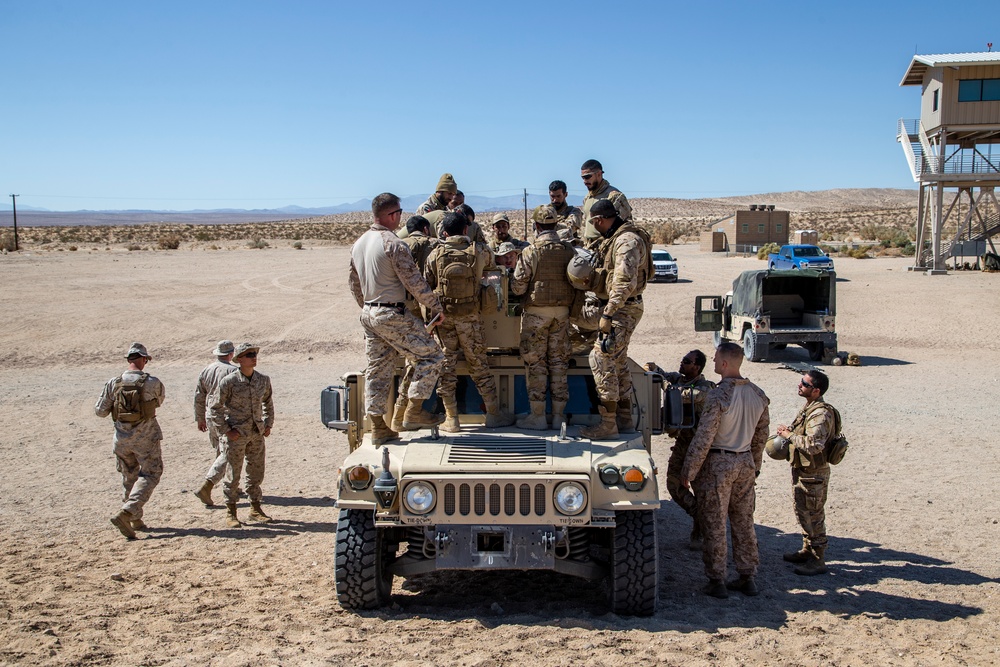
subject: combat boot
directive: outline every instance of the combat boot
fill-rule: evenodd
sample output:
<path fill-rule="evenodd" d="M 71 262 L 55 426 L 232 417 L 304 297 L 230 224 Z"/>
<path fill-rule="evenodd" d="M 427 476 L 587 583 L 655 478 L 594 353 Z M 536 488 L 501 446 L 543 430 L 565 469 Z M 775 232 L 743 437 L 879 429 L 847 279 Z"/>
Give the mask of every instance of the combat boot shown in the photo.
<path fill-rule="evenodd" d="M 195 492 L 196 497 L 200 499 L 206 507 L 212 507 L 214 503 L 212 499 L 211 494 L 214 485 L 212 481 L 206 479 L 198 491 Z"/>
<path fill-rule="evenodd" d="M 616 424 L 619 433 L 631 433 L 635 431 L 632 410 L 632 405 L 631 398 L 627 398 L 618 400 L 616 415 Z"/>
<path fill-rule="evenodd" d="M 701 590 L 707 595 L 721 599 L 727 599 L 729 596 L 726 584 L 720 579 L 710 579 L 707 585 Z"/>
<path fill-rule="evenodd" d="M 390 427 L 393 431 L 399 432 L 404 430 L 402 425 L 403 417 L 405 411 L 409 400 L 404 396 L 398 397 L 393 409 L 393 415 Z"/>
<path fill-rule="evenodd" d="M 454 399 L 450 400 L 443 400 L 446 413 L 444 421 L 439 430 L 450 433 L 457 433 L 461 431 L 460 422 L 458 414 L 457 402 Z"/>
<path fill-rule="evenodd" d="M 695 519 L 691 534 L 689 540 L 689 549 L 695 551 L 701 551 L 703 548 L 703 537 L 700 525 L 697 519 Z"/>
<path fill-rule="evenodd" d="M 237 514 L 237 507 L 236 503 L 227 503 L 226 506 L 227 509 L 226 522 L 227 527 L 232 528 L 238 528 L 242 525 L 238 519 Z"/>
<path fill-rule="evenodd" d="M 131 522 L 131 526 L 134 531 L 147 531 L 148 527 L 141 518 L 137 519 L 133 519 Z"/>
<path fill-rule="evenodd" d="M 599 409 L 601 420 L 597 425 L 581 429 L 580 433 L 582 437 L 594 440 L 604 440 L 617 438 L 619 434 L 616 421 L 617 405 L 617 401 L 603 401 Z"/>
<path fill-rule="evenodd" d="M 801 564 L 806 562 L 812 558 L 813 556 L 811 552 L 808 548 L 804 547 L 796 552 L 791 552 L 783 554 L 783 560 L 790 563 Z"/>
<path fill-rule="evenodd" d="M 518 428 L 530 430 L 546 430 L 548 426 L 545 413 L 545 401 L 530 401 L 530 406 L 531 410 L 530 414 L 518 419 L 516 425 Z"/>
<path fill-rule="evenodd" d="M 753 575 L 741 575 L 736 579 L 726 583 L 727 590 L 733 590 L 738 591 L 749 597 L 757 596 L 759 592 Z"/>
<path fill-rule="evenodd" d="M 824 556 L 825 549 L 815 548 L 811 549 L 810 558 L 800 565 L 794 568 L 794 572 L 801 576 L 812 576 L 824 574 L 828 571 L 825 563 Z"/>
<path fill-rule="evenodd" d="M 486 409 L 485 426 L 489 428 L 496 428 L 514 425 L 517 419 L 515 415 L 500 409 L 497 398 L 494 396 L 488 399 L 484 399 Z M 543 405 L 543 422 L 544 420 L 544 403 Z"/>
<path fill-rule="evenodd" d="M 563 424 L 568 422 L 565 415 L 565 410 L 567 403 L 566 401 L 552 401 L 552 429 L 560 430 Z"/>
<path fill-rule="evenodd" d="M 409 400 L 403 416 L 402 426 L 403 430 L 410 431 L 431 428 L 440 424 L 444 421 L 445 417 L 440 415 L 430 413 L 424 410 L 422 406 L 422 401 L 418 400 Z"/>
<path fill-rule="evenodd" d="M 378 446 L 395 439 L 399 438 L 399 433 L 389 428 L 386 424 L 382 415 L 369 415 L 372 425 L 372 445 Z"/>
<path fill-rule="evenodd" d="M 259 522 L 266 523 L 272 520 L 262 509 L 260 501 L 251 501 L 251 509 L 249 513 L 249 517 L 254 520 Z"/>
<path fill-rule="evenodd" d="M 122 510 L 110 519 L 110 521 L 127 539 L 132 540 L 137 538 L 134 530 L 131 525 L 132 517 L 129 513 L 124 510 Z"/>

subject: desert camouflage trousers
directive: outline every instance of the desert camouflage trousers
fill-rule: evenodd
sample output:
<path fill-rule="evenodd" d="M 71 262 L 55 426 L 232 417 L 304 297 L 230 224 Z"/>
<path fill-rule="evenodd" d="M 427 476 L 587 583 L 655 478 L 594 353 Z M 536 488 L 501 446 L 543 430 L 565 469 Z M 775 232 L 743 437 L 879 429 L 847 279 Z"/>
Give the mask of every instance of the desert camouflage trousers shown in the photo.
<path fill-rule="evenodd" d="M 570 352 L 568 333 L 568 316 L 555 317 L 524 312 L 521 318 L 520 349 L 526 372 L 526 384 L 529 401 L 545 401 L 547 380 L 551 388 L 552 401 L 557 402 L 568 402 L 568 391 L 567 374 Z"/>
<path fill-rule="evenodd" d="M 381 415 L 386 414 L 394 369 L 400 354 L 413 366 L 413 374 L 408 389 L 408 397 L 422 401 L 430 396 L 438 379 L 444 358 L 441 350 L 418 318 L 404 308 L 400 309 L 382 306 L 371 306 L 365 305 L 360 320 L 365 331 L 367 366 L 365 374 L 365 410 L 368 415 Z"/>
<path fill-rule="evenodd" d="M 755 467 L 752 454 L 748 451 L 737 454 L 710 452 L 693 483 L 694 492 L 697 500 L 697 513 L 703 536 L 703 561 L 709 579 L 725 580 L 727 572 L 727 518 L 731 529 L 733 558 L 737 572 L 742 575 L 755 575 L 759 561 L 759 557 L 753 517 L 755 506 Z"/>
<path fill-rule="evenodd" d="M 114 448 L 117 470 L 121 473 L 124 493 L 122 509 L 138 520 L 143 516 L 143 508 L 161 479 L 163 469 L 160 440 L 145 440 L 141 438 L 133 438 L 124 442 L 116 442 Z"/>
<path fill-rule="evenodd" d="M 237 503 L 240 494 L 239 481 L 245 459 L 246 465 L 246 492 L 251 501 L 260 502 L 262 498 L 261 484 L 264 477 L 266 452 L 265 439 L 261 433 L 255 431 L 252 436 L 242 436 L 232 443 L 225 434 L 220 439 L 221 454 L 211 469 L 221 468 L 224 472 L 223 490 L 227 503 Z"/>
<path fill-rule="evenodd" d="M 438 394 L 443 401 L 456 400 L 457 381 L 456 368 L 461 354 L 464 356 L 470 374 L 486 406 L 496 405 L 497 399 L 496 384 L 487 360 L 484 331 L 479 314 L 463 316 L 452 316 L 436 328 L 444 354 L 444 362 L 439 381 Z"/>
<path fill-rule="evenodd" d="M 793 494 L 795 513 L 801 527 L 803 536 L 803 549 L 813 551 L 821 558 L 825 552 L 828 542 L 825 523 L 825 505 L 827 498 L 830 475 L 830 465 L 826 465 L 806 470 L 792 467 Z"/>
<path fill-rule="evenodd" d="M 617 401 L 621 398 L 630 396 L 632 391 L 631 375 L 628 369 L 628 347 L 631 337 L 643 314 L 643 303 L 627 303 L 614 315 L 610 337 L 613 339 L 608 352 L 602 352 L 599 340 L 591 350 L 589 359 L 598 395 L 602 401 Z"/>
<path fill-rule="evenodd" d="M 694 435 L 694 429 L 681 429 L 672 448 L 667 467 L 667 478 L 666 483 L 669 496 L 689 515 L 694 517 L 696 509 L 695 497 L 691 490 L 683 486 L 680 481 L 682 469 L 687 452 Z"/>

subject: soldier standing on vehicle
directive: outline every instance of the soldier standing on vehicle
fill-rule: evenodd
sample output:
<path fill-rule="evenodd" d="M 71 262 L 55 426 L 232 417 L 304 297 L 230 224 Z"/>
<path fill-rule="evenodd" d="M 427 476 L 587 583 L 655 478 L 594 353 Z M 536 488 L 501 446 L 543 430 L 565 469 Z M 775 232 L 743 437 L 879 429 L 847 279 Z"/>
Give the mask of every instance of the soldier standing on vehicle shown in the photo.
<path fill-rule="evenodd" d="M 584 243 L 589 244 L 600 239 L 600 234 L 594 227 L 592 220 L 592 206 L 598 201 L 604 199 L 610 201 L 614 206 L 617 215 L 623 220 L 632 221 L 632 210 L 625 195 L 603 178 L 603 167 L 599 161 L 593 159 L 585 161 L 581 168 L 581 175 L 584 185 L 589 189 L 584 198 L 582 215 L 583 219 L 583 237 Z"/>
<path fill-rule="evenodd" d="M 206 418 L 211 411 L 215 392 L 223 377 L 237 370 L 237 366 L 231 363 L 235 348 L 231 340 L 221 340 L 213 352 L 217 357 L 216 361 L 203 369 L 199 376 L 194 399 L 195 418 L 199 431 L 207 431 L 215 454 L 212 465 L 207 474 L 207 479 L 195 494 L 208 508 L 214 505 L 211 496 L 212 488 L 220 482 L 225 473 L 225 459 L 217 470 L 215 464 L 219 459 L 220 448 L 219 435 L 214 422 Z"/>
<path fill-rule="evenodd" d="M 495 381 L 487 360 L 484 332 L 480 315 L 480 298 L 484 269 L 494 268 L 493 253 L 485 244 L 474 242 L 467 236 L 468 220 L 459 213 L 448 213 L 441 222 L 445 242 L 432 251 L 428 258 L 425 274 L 428 283 L 440 300 L 448 317 L 437 329 L 445 359 L 438 388 L 438 395 L 445 406 L 446 417 L 441 429 L 447 432 L 458 432 L 460 428 L 456 393 L 457 385 L 456 368 L 460 352 L 464 354 L 470 373 L 484 402 L 486 414 L 485 423 L 488 428 L 507 426 L 514 423 L 516 417 L 500 410 Z"/>
<path fill-rule="evenodd" d="M 162 433 L 154 414 L 165 398 L 165 388 L 157 378 L 145 372 L 144 368 L 152 359 L 143 345 L 135 341 L 126 354 L 129 369 L 107 382 L 95 406 L 95 414 L 102 418 L 111 415 L 114 422 L 114 452 L 124 488 L 122 509 L 109 520 L 127 539 L 136 539 L 135 530 L 145 530 L 146 526 L 142 520 L 144 506 L 160 480 L 163 470 L 161 450 Z"/>
<path fill-rule="evenodd" d="M 787 439 L 791 466 L 795 514 L 802 528 L 803 546 L 799 551 L 782 555 L 785 561 L 798 564 L 794 570 L 797 575 L 810 576 L 826 573 L 825 554 L 828 542 L 825 523 L 825 507 L 830 477 L 830 466 L 824 455 L 827 443 L 837 434 L 836 410 L 822 399 L 829 386 L 829 377 L 819 370 L 810 370 L 803 375 L 798 385 L 798 394 L 807 401 L 790 426 L 779 425 L 776 431 L 778 435 Z"/>
<path fill-rule="evenodd" d="M 712 597 L 727 598 L 729 590 L 738 590 L 750 597 L 758 594 L 755 579 L 759 556 L 754 526 L 755 480 L 760 468 L 769 425 L 769 400 L 761 389 L 739 374 L 744 352 L 739 345 L 726 341 L 718 347 L 714 357 L 715 371 L 723 379 L 706 396 L 699 426 L 691 443 L 681 471 L 681 485 L 693 488 L 703 535 L 703 559 L 709 582 L 703 591 Z M 739 578 L 726 584 L 728 552 L 726 536 L 727 519 L 731 528 L 733 557 Z"/>
<path fill-rule="evenodd" d="M 349 286 L 362 312 L 360 320 L 365 331 L 367 366 L 365 374 L 365 410 L 372 423 L 372 443 L 377 446 L 400 436 L 384 422 L 397 355 L 403 355 L 414 368 L 401 425 L 406 431 L 432 427 L 443 421 L 437 416 L 422 409 L 423 402 L 432 395 L 444 358 L 440 349 L 419 319 L 405 307 L 407 291 L 423 306 L 432 321 L 443 312 L 439 301 L 421 274 L 409 247 L 393 233 L 398 228 L 402 212 L 399 197 L 390 193 L 382 193 L 374 198 L 372 205 L 374 224 L 354 244 L 351 251 Z"/>
<path fill-rule="evenodd" d="M 422 276 L 427 258 L 432 250 L 441 242 L 430 235 L 430 222 L 422 216 L 412 216 L 407 222 L 406 227 L 408 234 L 404 241 L 409 248 L 419 271 Z M 405 368 L 397 392 L 397 396 L 390 429 L 398 433 L 402 428 L 403 417 L 408 403 L 408 393 L 415 369 L 409 359 L 405 359 Z M 419 302 L 407 291 L 406 296 L 407 308 L 417 317 L 423 320 Z"/>
<path fill-rule="evenodd" d="M 509 234 L 510 224 L 507 214 L 503 213 L 498 213 L 493 218 L 492 222 L 493 234 L 493 238 L 489 245 L 490 249 L 496 252 L 502 243 L 511 243 L 518 250 L 522 250 L 530 244 L 518 239 Z"/>
<path fill-rule="evenodd" d="M 438 210 L 446 212 L 449 208 L 449 203 L 453 195 L 457 194 L 458 190 L 457 185 L 451 173 L 444 173 L 440 178 L 433 194 L 415 210 L 417 215 L 425 215 L 430 212 Z"/>
<path fill-rule="evenodd" d="M 568 192 L 566 183 L 561 180 L 555 180 L 549 184 L 549 194 L 551 204 L 559 218 L 556 229 L 562 239 L 571 240 L 580 238 L 583 216 L 583 212 L 578 208 L 567 203 Z"/>
<path fill-rule="evenodd" d="M 599 260 L 605 280 L 593 289 L 601 304 L 601 310 L 598 340 L 591 350 L 589 359 L 601 405 L 601 423 L 581 431 L 582 436 L 593 439 L 610 439 L 618 437 L 619 432 L 630 432 L 634 427 L 632 412 L 632 383 L 628 365 L 628 348 L 631 337 L 643 314 L 642 294 L 648 280 L 653 273 L 649 236 L 645 231 L 618 216 L 615 206 L 608 200 L 598 200 L 590 209 L 592 223 L 605 240 L 600 245 Z"/>
<path fill-rule="evenodd" d="M 576 292 L 567 279 L 566 268 L 575 253 L 570 242 L 560 240 L 555 230 L 558 217 L 553 207 L 545 205 L 535 225 L 536 239 L 520 254 L 510 289 L 516 295 L 524 295 L 520 334 L 520 352 L 525 365 L 525 377 L 530 406 L 530 415 L 517 420 L 517 427 L 539 431 L 548 428 L 546 414 L 546 385 L 548 380 L 552 403 L 552 428 L 560 428 L 565 418 L 564 413 L 568 398 L 567 374 L 570 352 L 568 333 L 569 308 Z"/>
<path fill-rule="evenodd" d="M 702 374 L 707 361 L 706 355 L 698 349 L 689 352 L 682 358 L 678 372 L 666 372 L 661 369 L 648 369 L 659 373 L 667 383 L 681 389 L 682 393 L 686 421 L 694 420 L 694 427 L 667 431 L 668 435 L 675 438 L 667 468 L 667 488 L 670 496 L 694 521 L 690 541 L 692 548 L 701 549 L 702 535 L 696 511 L 696 499 L 690 489 L 681 484 L 681 472 L 691 442 L 694 436 L 703 410 L 706 394 L 716 386 Z"/>
<path fill-rule="evenodd" d="M 272 519 L 261 509 L 262 495 L 261 485 L 265 474 L 266 450 L 265 438 L 269 437 L 274 421 L 274 411 L 270 378 L 256 370 L 259 347 L 249 343 L 242 343 L 235 349 L 234 358 L 239 371 L 224 376 L 216 390 L 210 416 L 220 434 L 220 454 L 211 470 L 225 470 L 223 488 L 226 499 L 227 515 L 226 521 L 229 527 L 240 527 L 236 508 L 239 497 L 239 479 L 246 461 L 247 483 L 246 491 L 251 503 L 250 518 L 260 522 L 268 522 Z"/>

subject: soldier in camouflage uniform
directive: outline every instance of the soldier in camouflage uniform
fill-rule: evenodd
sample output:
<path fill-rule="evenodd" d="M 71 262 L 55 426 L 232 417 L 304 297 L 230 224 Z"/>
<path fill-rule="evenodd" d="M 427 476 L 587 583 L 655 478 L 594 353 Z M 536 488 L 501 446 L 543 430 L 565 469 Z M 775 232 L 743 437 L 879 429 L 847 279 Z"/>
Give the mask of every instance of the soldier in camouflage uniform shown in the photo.
<path fill-rule="evenodd" d="M 552 428 L 558 428 L 562 425 L 568 397 L 567 373 L 570 353 L 568 334 L 569 307 L 573 302 L 575 291 L 566 276 L 566 268 L 575 253 L 570 242 L 560 240 L 555 228 L 559 218 L 552 206 L 545 206 L 535 224 L 535 241 L 521 252 L 510 287 L 514 295 L 524 295 L 520 335 L 520 352 L 525 365 L 525 376 L 531 414 L 517 421 L 518 428 L 541 430 L 547 429 L 546 406 L 546 382 L 550 384 L 552 407 Z"/>
<path fill-rule="evenodd" d="M 407 221 L 406 228 L 409 234 L 403 240 L 410 250 L 418 269 L 422 275 L 426 265 L 427 258 L 432 250 L 441 243 L 438 239 L 430 236 L 430 222 L 422 216 L 413 216 Z M 408 393 L 415 369 L 409 359 L 405 359 L 404 373 L 397 390 L 397 396 L 390 429 L 396 432 L 402 430 L 402 421 L 408 402 Z M 406 307 L 417 317 L 423 320 L 420 303 L 407 291 L 406 296 Z"/>
<path fill-rule="evenodd" d="M 599 161 L 591 159 L 586 161 L 581 168 L 581 176 L 588 191 L 584 198 L 582 214 L 583 220 L 583 242 L 589 246 L 593 243 L 599 241 L 601 235 L 594 227 L 592 221 L 592 206 L 598 201 L 604 199 L 609 201 L 613 204 L 617 214 L 622 220 L 632 221 L 632 210 L 625 195 L 603 178 L 603 167 Z"/>
<path fill-rule="evenodd" d="M 162 434 L 154 413 L 165 399 L 164 385 L 156 378 L 144 372 L 144 367 L 152 358 L 141 343 L 132 343 L 126 355 L 129 366 L 125 372 L 107 382 L 95 406 L 95 414 L 102 418 L 111 415 L 114 420 L 114 452 L 124 488 L 123 504 L 119 512 L 111 518 L 111 523 L 128 539 L 136 539 L 135 530 L 145 530 L 146 526 L 142 520 L 143 508 L 160 480 L 163 470 L 161 447 Z"/>
<path fill-rule="evenodd" d="M 729 590 L 738 590 L 749 596 L 758 595 L 755 578 L 759 557 L 754 526 L 755 480 L 760 468 L 769 425 L 769 400 L 761 389 L 740 375 L 740 366 L 744 357 L 741 346 L 726 341 L 720 345 L 714 356 L 715 370 L 722 378 L 717 387 L 709 392 L 705 400 L 699 426 L 691 443 L 681 471 L 681 484 L 686 487 L 693 485 L 698 517 L 703 533 L 703 559 L 709 581 L 703 592 L 714 597 L 727 598 Z M 733 558 L 739 578 L 725 584 L 728 554 L 726 535 L 727 518 L 731 529 Z"/>
<path fill-rule="evenodd" d="M 806 577 L 826 573 L 825 554 L 828 542 L 825 524 L 825 507 L 830 477 L 830 465 L 824 457 L 826 445 L 836 434 L 836 420 L 834 408 L 825 402 L 823 397 L 829 386 L 829 378 L 819 370 L 811 370 L 804 374 L 798 386 L 798 394 L 806 400 L 806 404 L 799 412 L 790 426 L 778 425 L 777 434 L 789 440 L 789 458 L 791 465 L 795 513 L 802 529 L 803 545 L 799 551 L 783 554 L 783 560 L 798 564 L 795 573 Z"/>
<path fill-rule="evenodd" d="M 699 350 L 692 350 L 682 358 L 678 372 L 667 372 L 657 367 L 651 368 L 647 365 L 647 370 L 660 374 L 665 382 L 681 389 L 685 414 L 685 421 L 693 420 L 694 426 L 690 428 L 667 430 L 667 434 L 676 439 L 667 465 L 667 489 L 672 499 L 687 513 L 694 519 L 690 541 L 692 548 L 701 549 L 701 531 L 696 514 L 696 500 L 690 489 L 681 484 L 681 470 L 703 410 L 705 398 L 708 392 L 715 387 L 714 383 L 706 379 L 703 372 L 707 360 L 705 354 Z"/>
<path fill-rule="evenodd" d="M 444 358 L 441 351 L 424 327 L 422 321 L 405 307 L 407 291 L 425 308 L 428 318 L 432 320 L 442 312 L 441 304 L 422 276 L 409 247 L 393 233 L 398 228 L 402 211 L 399 198 L 391 193 L 381 193 L 372 201 L 374 224 L 355 243 L 351 251 L 349 287 L 362 311 L 360 320 L 365 331 L 367 366 L 365 374 L 365 410 L 371 421 L 373 444 L 380 445 L 399 436 L 384 421 L 395 365 L 400 353 L 413 365 L 414 371 L 407 393 L 407 404 L 400 426 L 406 430 L 430 428 L 440 423 L 441 418 L 422 409 L 424 401 L 432 395 Z"/>
<path fill-rule="evenodd" d="M 448 210 L 453 211 L 465 203 L 465 195 L 461 190 L 457 190 L 448 197 Z"/>
<path fill-rule="evenodd" d="M 576 240 L 580 238 L 583 218 L 582 210 L 567 203 L 568 192 L 566 183 L 560 180 L 556 180 L 549 184 L 549 193 L 551 205 L 560 219 L 555 229 L 562 240 Z"/>
<path fill-rule="evenodd" d="M 213 421 L 206 418 L 211 409 L 214 395 L 223 377 L 237 370 L 237 366 L 231 363 L 235 348 L 231 340 L 221 340 L 212 353 L 217 356 L 217 360 L 202 370 L 197 383 L 194 400 L 195 418 L 199 430 L 203 432 L 208 431 L 215 455 L 213 462 L 207 474 L 207 480 L 195 494 L 208 508 L 214 505 L 211 496 L 212 488 L 221 481 L 225 473 L 226 462 L 224 458 L 221 459 L 221 465 L 217 467 L 215 463 L 220 461 L 220 453 L 219 434 Z"/>
<path fill-rule="evenodd" d="M 236 507 L 239 496 L 238 482 L 246 461 L 247 494 L 251 502 L 250 518 L 264 523 L 272 520 L 261 508 L 262 496 L 261 484 L 264 478 L 266 454 L 265 438 L 269 437 L 274 421 L 274 411 L 270 378 L 256 370 L 259 347 L 248 343 L 242 343 L 235 349 L 234 360 L 239 367 L 238 371 L 226 375 L 220 382 L 214 394 L 210 416 L 220 434 L 220 453 L 212 470 L 225 469 L 223 488 L 226 499 L 227 515 L 226 521 L 229 527 L 240 527 Z"/>
<path fill-rule="evenodd" d="M 438 327 L 437 331 L 444 353 L 445 360 L 437 392 L 445 407 L 446 415 L 442 430 L 457 433 L 460 429 L 456 392 L 457 384 L 456 368 L 460 353 L 463 353 L 470 373 L 484 402 L 486 414 L 485 423 L 487 427 L 500 427 L 514 423 L 514 416 L 500 410 L 494 377 L 487 360 L 484 332 L 480 315 L 480 298 L 484 269 L 495 268 L 492 251 L 484 244 L 471 241 L 467 235 L 468 221 L 461 213 L 448 213 L 441 224 L 445 242 L 432 251 L 428 258 L 425 273 L 427 282 L 441 301 L 448 319 Z"/>
<path fill-rule="evenodd" d="M 499 213 L 493 216 L 492 225 L 493 232 L 492 239 L 488 245 L 492 251 L 497 252 L 501 243 L 511 243 L 518 250 L 522 250 L 531 244 L 513 237 L 509 234 L 510 222 L 506 213 Z"/>
<path fill-rule="evenodd" d="M 457 194 L 458 190 L 457 185 L 451 173 L 444 173 L 440 178 L 434 193 L 423 203 L 416 209 L 416 214 L 426 216 L 426 214 L 432 211 L 447 211 L 453 195 Z"/>
<path fill-rule="evenodd" d="M 495 261 L 498 266 L 513 271 L 517 264 L 519 253 L 518 249 L 510 242 L 500 243 L 500 245 L 495 252 Z"/>
<path fill-rule="evenodd" d="M 594 292 L 601 302 L 599 338 L 591 350 L 589 359 L 601 405 L 599 409 L 602 421 L 593 427 L 582 429 L 581 434 L 590 439 L 614 439 L 621 432 L 630 432 L 634 427 L 632 412 L 632 388 L 631 375 L 628 369 L 628 348 L 631 337 L 643 314 L 642 294 L 648 279 L 653 273 L 649 238 L 646 232 L 619 217 L 613 204 L 607 200 L 600 200 L 591 207 L 591 220 L 604 239 L 598 252 L 601 275 L 605 278 L 595 287 Z"/>

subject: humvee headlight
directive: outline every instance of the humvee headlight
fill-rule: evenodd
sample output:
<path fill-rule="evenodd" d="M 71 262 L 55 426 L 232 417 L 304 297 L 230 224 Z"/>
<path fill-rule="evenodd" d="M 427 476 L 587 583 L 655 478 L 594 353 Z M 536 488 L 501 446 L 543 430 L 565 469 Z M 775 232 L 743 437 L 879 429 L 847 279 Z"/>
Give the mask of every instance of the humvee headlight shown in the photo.
<path fill-rule="evenodd" d="M 576 482 L 564 482 L 556 488 L 554 496 L 555 505 L 561 513 L 572 516 L 581 513 L 585 507 L 587 499 L 585 489 Z"/>
<path fill-rule="evenodd" d="M 607 465 L 600 469 L 599 474 L 602 483 L 607 486 L 615 486 L 620 480 L 620 474 L 618 469 L 612 465 Z"/>
<path fill-rule="evenodd" d="M 406 487 L 404 495 L 404 503 L 407 509 L 416 514 L 424 514 L 433 509 L 435 502 L 435 495 L 433 487 L 429 484 L 422 482 L 414 482 Z"/>
<path fill-rule="evenodd" d="M 623 470 L 621 474 L 626 489 L 632 491 L 638 491 L 642 489 L 646 481 L 646 477 L 641 469 L 635 467 L 631 467 Z"/>
<path fill-rule="evenodd" d="M 372 475 L 370 470 L 366 466 L 357 465 L 349 468 L 346 473 L 347 480 L 352 489 L 359 491 L 368 488 L 372 481 Z"/>

